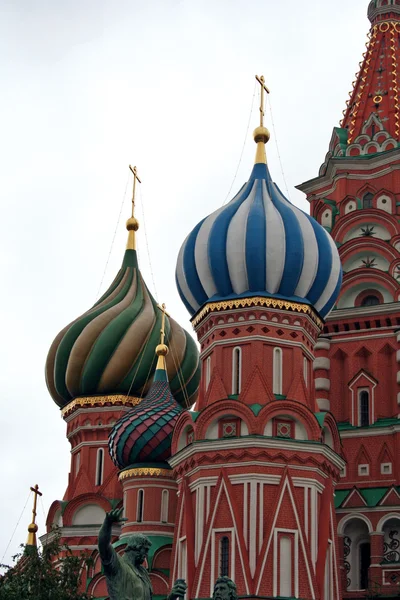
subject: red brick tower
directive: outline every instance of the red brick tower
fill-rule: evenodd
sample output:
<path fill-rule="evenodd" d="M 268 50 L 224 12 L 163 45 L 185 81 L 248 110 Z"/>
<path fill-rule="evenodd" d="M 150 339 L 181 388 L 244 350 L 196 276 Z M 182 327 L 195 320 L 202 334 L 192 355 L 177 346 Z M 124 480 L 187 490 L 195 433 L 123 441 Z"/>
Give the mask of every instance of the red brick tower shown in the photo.
<path fill-rule="evenodd" d="M 383 597 L 398 592 L 400 581 L 400 471 L 399 460 L 400 424 L 399 419 L 400 385 L 400 303 L 400 105 L 399 101 L 400 69 L 400 0 L 374 0 L 369 5 L 368 14 L 371 24 L 367 46 L 340 127 L 334 128 L 329 150 L 318 177 L 299 186 L 307 195 L 313 216 L 332 236 L 339 250 L 344 272 L 342 289 L 335 307 L 327 318 L 323 333 L 317 344 L 314 371 L 317 402 L 320 410 L 332 412 L 338 422 L 347 465 L 342 472 L 335 499 L 339 534 L 342 538 L 343 597 L 365 596 L 365 590 Z"/>
<path fill-rule="evenodd" d="M 311 370 L 314 359 L 314 346 L 323 326 L 322 318 L 335 302 L 341 284 L 341 269 L 336 247 L 324 229 L 285 198 L 271 179 L 266 162 L 265 146 L 270 134 L 262 125 L 263 107 L 261 102 L 261 123 L 254 133 L 257 148 L 256 161 L 249 180 L 231 202 L 204 219 L 186 238 L 178 258 L 177 282 L 180 295 L 191 313 L 201 350 L 202 375 L 199 398 L 194 411 L 182 413 L 175 427 L 170 461 L 179 489 L 171 573 L 171 581 L 180 576 L 188 581 L 187 599 L 210 597 L 217 576 L 226 574 L 236 582 L 239 595 L 254 598 L 278 597 L 321 598 L 340 599 L 339 564 L 333 493 L 344 465 L 338 431 L 332 414 L 318 411 Z"/>
<path fill-rule="evenodd" d="M 52 398 L 61 409 L 61 413 L 67 425 L 67 436 L 71 444 L 71 465 L 67 489 L 62 500 L 55 500 L 50 508 L 47 520 L 48 533 L 56 525 L 60 528 L 61 538 L 75 553 L 88 552 L 92 555 L 93 565 L 82 573 L 83 587 L 96 598 L 104 597 L 107 592 L 97 550 L 97 536 L 106 512 L 122 504 L 124 490 L 118 477 L 118 468 L 113 464 L 108 451 L 108 438 L 116 422 L 135 406 L 140 406 L 143 398 L 151 389 L 156 376 L 157 358 L 154 351 L 159 339 L 163 316 L 143 279 L 138 266 L 135 235 L 139 225 L 133 214 L 134 195 L 133 191 L 131 218 L 127 220 L 128 242 L 121 268 L 111 285 L 94 306 L 63 329 L 56 337 L 49 351 L 46 366 L 46 382 Z M 171 350 L 165 361 L 169 376 L 169 395 L 185 408 L 191 406 L 197 397 L 200 376 L 199 365 L 199 354 L 194 341 L 171 317 L 165 316 L 164 330 Z M 117 542 L 121 527 L 114 526 L 114 539 L 122 551 L 125 544 Z M 171 526 L 174 496 L 169 503 L 171 515 L 168 535 L 172 539 Z M 166 529 L 159 514 L 159 531 Z M 158 563 L 165 567 L 167 559 L 160 557 Z M 137 176 L 134 168 L 134 190 Z"/>

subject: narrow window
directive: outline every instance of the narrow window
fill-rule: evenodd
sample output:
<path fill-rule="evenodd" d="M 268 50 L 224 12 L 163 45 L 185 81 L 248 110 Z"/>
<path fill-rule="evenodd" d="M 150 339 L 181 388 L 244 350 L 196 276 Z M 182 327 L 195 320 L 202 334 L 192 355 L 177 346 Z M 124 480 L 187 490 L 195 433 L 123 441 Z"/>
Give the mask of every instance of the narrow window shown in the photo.
<path fill-rule="evenodd" d="M 372 200 L 373 202 L 373 194 L 369 192 L 365 194 L 363 198 L 363 207 L 364 209 L 368 209 L 373 207 Z"/>
<path fill-rule="evenodd" d="M 303 373 L 305 384 L 308 388 L 308 361 L 306 357 L 304 357 L 303 360 Z"/>
<path fill-rule="evenodd" d="M 359 422 L 362 427 L 370 425 L 369 410 L 369 392 L 364 390 L 360 392 L 359 401 L 359 409 L 360 413 Z"/>
<path fill-rule="evenodd" d="M 273 393 L 280 395 L 282 394 L 282 352 L 281 348 L 274 348 L 273 355 Z"/>
<path fill-rule="evenodd" d="M 96 486 L 98 486 L 102 485 L 103 481 L 103 477 L 104 457 L 104 450 L 103 448 L 99 448 L 97 452 L 96 473 Z"/>
<path fill-rule="evenodd" d="M 292 541 L 290 537 L 282 536 L 280 539 L 279 547 L 280 555 L 280 568 L 279 579 L 280 583 L 279 596 L 284 597 L 290 597 L 293 595 L 292 590 L 292 564 L 293 560 L 292 553 Z"/>
<path fill-rule="evenodd" d="M 241 390 L 241 379 L 242 357 L 242 353 L 241 348 L 237 347 L 233 349 L 232 362 L 232 394 L 236 395 L 240 394 Z"/>
<path fill-rule="evenodd" d="M 137 510 L 137 522 L 142 522 L 143 520 L 143 515 L 144 495 L 144 491 L 145 490 L 141 489 L 138 491 Z"/>
<path fill-rule="evenodd" d="M 76 455 L 75 462 L 75 474 L 76 476 L 79 472 L 80 468 L 80 453 L 79 451 Z"/>
<path fill-rule="evenodd" d="M 168 512 L 169 494 L 168 490 L 163 490 L 162 494 L 161 515 L 161 522 L 163 523 L 167 523 L 168 521 Z"/>
<path fill-rule="evenodd" d="M 206 360 L 206 375 L 205 379 L 206 383 L 206 389 L 207 391 L 210 382 L 211 374 L 211 356 L 208 356 Z"/>
<path fill-rule="evenodd" d="M 359 548 L 360 580 L 360 589 L 368 589 L 369 579 L 368 575 L 371 559 L 371 554 L 370 545 L 369 541 L 364 543 L 360 544 Z"/>
<path fill-rule="evenodd" d="M 227 536 L 223 536 L 220 542 L 220 576 L 225 576 L 229 577 L 229 539 Z"/>

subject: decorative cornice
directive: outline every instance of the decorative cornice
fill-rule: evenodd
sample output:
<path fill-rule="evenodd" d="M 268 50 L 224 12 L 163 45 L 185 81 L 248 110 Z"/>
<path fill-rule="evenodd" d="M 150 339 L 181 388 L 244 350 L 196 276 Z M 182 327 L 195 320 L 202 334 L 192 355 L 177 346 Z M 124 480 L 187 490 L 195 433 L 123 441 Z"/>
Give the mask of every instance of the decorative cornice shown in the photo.
<path fill-rule="evenodd" d="M 141 467 L 137 468 L 128 469 L 123 471 L 119 474 L 119 481 L 129 478 L 134 477 L 144 476 L 159 477 L 165 477 L 172 478 L 173 476 L 172 470 L 160 468 L 150 467 Z"/>
<path fill-rule="evenodd" d="M 257 297 L 238 298 L 207 303 L 191 320 L 193 327 L 196 327 L 205 316 L 211 312 L 238 308 L 242 308 L 254 306 L 262 306 L 290 310 L 295 312 L 308 314 L 317 325 L 321 328 L 323 327 L 323 322 L 317 315 L 313 308 L 309 305 L 276 298 L 256 296 Z"/>
<path fill-rule="evenodd" d="M 330 461 L 336 468 L 341 469 L 345 464 L 344 460 L 333 450 L 326 445 L 306 440 L 285 440 L 283 437 L 278 439 L 264 436 L 249 436 L 241 438 L 224 438 L 216 440 L 206 440 L 196 441 L 180 450 L 167 461 L 174 470 L 182 463 L 200 453 L 203 455 L 209 452 L 224 451 L 234 452 L 243 449 L 249 449 L 253 452 L 255 449 L 287 451 L 302 453 L 306 453 L 308 457 L 318 455 Z M 215 462 L 213 466 L 219 467 Z"/>
<path fill-rule="evenodd" d="M 75 398 L 61 410 L 62 418 L 74 411 L 78 407 L 102 407 L 108 405 L 125 405 L 134 406 L 141 403 L 142 399 L 137 397 L 118 394 L 119 395 L 91 396 L 84 396 Z"/>

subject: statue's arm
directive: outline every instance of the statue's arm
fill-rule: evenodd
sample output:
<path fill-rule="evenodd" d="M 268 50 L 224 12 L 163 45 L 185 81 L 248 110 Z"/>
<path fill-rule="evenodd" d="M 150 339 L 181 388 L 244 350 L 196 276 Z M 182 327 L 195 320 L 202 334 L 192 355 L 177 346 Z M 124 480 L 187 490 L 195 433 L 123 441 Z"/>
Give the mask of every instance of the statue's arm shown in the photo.
<path fill-rule="evenodd" d="M 116 509 L 106 513 L 105 519 L 99 532 L 98 543 L 99 553 L 103 566 L 111 566 L 115 552 L 111 544 L 112 527 L 114 523 L 120 522 L 123 509 Z"/>
<path fill-rule="evenodd" d="M 111 561 L 113 553 L 113 549 L 111 543 L 111 537 L 112 527 L 113 521 L 109 517 L 109 513 L 107 513 L 99 533 L 98 541 L 98 545 L 100 556 L 102 563 L 107 563 L 108 565 Z"/>

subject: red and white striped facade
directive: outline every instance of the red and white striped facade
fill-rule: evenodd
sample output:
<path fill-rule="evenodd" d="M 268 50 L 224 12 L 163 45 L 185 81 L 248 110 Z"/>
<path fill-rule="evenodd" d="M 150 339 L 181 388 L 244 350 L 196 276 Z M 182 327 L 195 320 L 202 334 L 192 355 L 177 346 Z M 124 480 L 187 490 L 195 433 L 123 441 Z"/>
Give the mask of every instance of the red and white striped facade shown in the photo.
<path fill-rule="evenodd" d="M 378 595 L 385 598 L 398 593 L 400 578 L 400 280 L 400 109 L 397 87 L 400 83 L 400 0 L 372 0 L 369 11 L 372 25 L 367 48 L 341 127 L 334 129 L 328 154 L 318 177 L 298 187 L 307 194 L 313 217 L 330 232 L 338 247 L 345 275 L 337 304 L 324 324 L 310 307 L 258 298 L 209 305 L 193 319 L 201 350 L 202 376 L 199 398 L 193 411 L 185 411 L 178 419 L 172 442 L 171 470 L 134 468 L 119 476 L 108 455 L 103 457 L 104 478 L 98 487 L 99 453 L 114 422 L 127 407 L 79 407 L 66 417 L 72 448 L 71 474 L 64 502 L 53 503 L 47 524 L 61 523 L 63 538 L 78 552 L 86 548 L 93 553 L 94 564 L 82 583 L 95 598 L 107 597 L 96 546 L 96 536 L 105 511 L 123 504 L 128 522 L 114 532 L 116 545 L 122 552 L 126 535 L 139 530 L 155 540 L 149 566 L 155 597 L 165 598 L 175 578 L 187 579 L 187 600 L 210 598 L 216 578 L 225 573 L 236 582 L 239 596 L 248 598 L 285 597 L 332 600 Z"/>
<path fill-rule="evenodd" d="M 259 307 L 245 301 L 243 307 L 208 312 L 196 325 L 204 366 L 200 396 L 194 412 L 184 413 L 179 419 L 174 432 L 171 463 L 179 488 L 171 573 L 171 581 L 181 576 L 188 581 L 188 598 L 205 598 L 211 595 L 214 584 L 222 569 L 235 581 L 240 596 L 265 597 L 340 598 L 339 555 L 333 499 L 333 491 L 344 465 L 341 455 L 341 443 L 334 418 L 328 412 L 319 419 L 311 370 L 314 359 L 313 348 L 319 332 L 318 319 L 311 310 L 307 313 L 267 306 L 268 301 L 260 299 Z M 221 563 L 227 546 L 229 555 L 224 570 Z"/>

